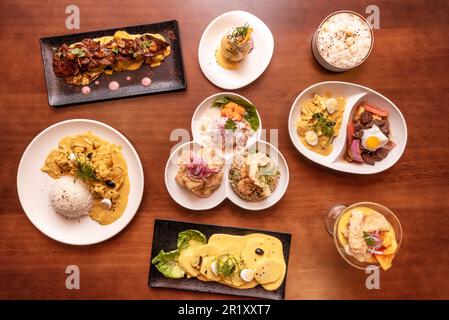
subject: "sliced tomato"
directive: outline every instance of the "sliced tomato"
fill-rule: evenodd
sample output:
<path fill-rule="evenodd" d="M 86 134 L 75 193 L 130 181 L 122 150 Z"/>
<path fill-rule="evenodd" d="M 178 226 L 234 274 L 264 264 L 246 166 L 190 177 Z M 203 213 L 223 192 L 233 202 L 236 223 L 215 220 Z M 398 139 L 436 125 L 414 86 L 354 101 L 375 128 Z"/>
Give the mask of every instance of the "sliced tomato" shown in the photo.
<path fill-rule="evenodd" d="M 385 110 L 373 105 L 365 103 L 363 106 L 363 108 L 367 111 L 371 113 L 379 116 L 384 118 L 387 117 L 388 117 L 389 113 L 387 110 Z"/>

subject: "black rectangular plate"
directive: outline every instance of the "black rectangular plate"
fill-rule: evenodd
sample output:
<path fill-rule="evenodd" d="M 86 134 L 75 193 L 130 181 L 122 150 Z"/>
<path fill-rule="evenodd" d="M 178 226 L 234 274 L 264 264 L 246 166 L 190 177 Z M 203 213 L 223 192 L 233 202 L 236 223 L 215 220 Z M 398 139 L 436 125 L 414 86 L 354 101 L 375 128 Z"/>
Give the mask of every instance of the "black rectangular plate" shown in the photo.
<path fill-rule="evenodd" d="M 47 88 L 49 105 L 56 107 L 73 104 L 92 102 L 170 91 L 185 89 L 186 85 L 181 50 L 178 24 L 176 20 L 159 23 L 125 27 L 67 35 L 41 38 L 40 42 Z M 99 84 L 90 83 L 91 92 L 87 95 L 81 92 L 82 86 L 70 85 L 65 82 L 63 78 L 57 78 L 53 70 L 52 63 L 54 52 L 64 43 L 69 44 L 79 42 L 86 38 L 96 38 L 104 36 L 112 36 L 117 30 L 122 30 L 131 34 L 154 33 L 162 34 L 171 45 L 171 53 L 159 67 L 152 69 L 146 64 L 134 71 L 115 72 L 110 76 L 103 74 L 98 78 Z M 121 87 L 116 91 L 111 91 L 108 86 L 111 81 L 117 81 Z M 149 77 L 152 81 L 151 86 L 143 87 L 140 80 L 145 77 Z M 132 80 L 127 80 L 128 75 Z"/>
<path fill-rule="evenodd" d="M 176 248 L 178 235 L 182 231 L 189 229 L 195 229 L 204 233 L 207 239 L 213 234 L 220 233 L 243 236 L 252 233 L 261 233 L 273 236 L 277 238 L 282 242 L 284 258 L 288 268 L 288 263 L 291 239 L 291 234 L 260 230 L 237 228 L 203 224 L 199 224 L 176 221 L 162 220 L 156 219 L 154 225 L 153 243 L 152 247 L 151 260 L 162 250 L 168 251 Z M 282 285 L 276 291 L 268 291 L 259 285 L 251 289 L 237 289 L 215 282 L 205 282 L 195 278 L 171 279 L 164 277 L 150 261 L 150 270 L 148 284 L 151 287 L 173 288 L 178 289 L 205 292 L 252 297 L 267 299 L 280 300 L 284 299 L 285 295 L 287 272 Z"/>

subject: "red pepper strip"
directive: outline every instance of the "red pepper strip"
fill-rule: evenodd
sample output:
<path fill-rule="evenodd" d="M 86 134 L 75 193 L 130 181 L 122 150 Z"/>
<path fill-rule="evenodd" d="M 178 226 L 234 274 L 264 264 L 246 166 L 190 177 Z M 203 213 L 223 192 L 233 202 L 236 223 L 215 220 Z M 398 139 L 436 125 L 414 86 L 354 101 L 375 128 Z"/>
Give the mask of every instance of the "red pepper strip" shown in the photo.
<path fill-rule="evenodd" d="M 364 103 L 363 108 L 367 111 L 371 113 L 379 116 L 385 118 L 386 116 L 387 118 L 389 114 L 387 110 L 382 109 L 376 106 L 370 104 Z"/>
<path fill-rule="evenodd" d="M 350 147 L 352 143 L 353 139 L 354 130 L 354 126 L 353 121 L 349 121 L 347 128 L 347 146 Z"/>

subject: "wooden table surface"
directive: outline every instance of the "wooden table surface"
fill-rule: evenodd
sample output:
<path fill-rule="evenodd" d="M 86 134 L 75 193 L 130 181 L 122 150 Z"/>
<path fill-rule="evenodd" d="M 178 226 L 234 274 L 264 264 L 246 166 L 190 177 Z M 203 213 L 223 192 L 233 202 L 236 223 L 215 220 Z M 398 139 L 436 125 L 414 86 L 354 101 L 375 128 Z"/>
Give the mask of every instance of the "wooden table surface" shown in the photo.
<path fill-rule="evenodd" d="M 342 9 L 350 9 L 365 14 L 365 9 L 373 1 L 238 1 L 198 0 L 132 1 L 133 5 L 120 1 L 76 1 L 81 11 L 81 32 L 85 31 L 177 19 L 180 25 L 182 48 L 188 87 L 185 91 L 54 109 L 48 106 L 38 38 L 44 36 L 72 33 L 65 26 L 65 7 L 73 2 L 59 1 L 3 0 L 0 4 L 1 59 L 0 108 L 0 298 L 63 299 L 97 298 L 166 299 L 227 299 L 229 296 L 147 288 L 147 280 L 154 219 L 158 218 L 264 229 L 292 233 L 292 241 L 287 279 L 286 299 L 449 299 L 449 208 L 448 204 L 449 146 L 449 82 L 448 1 L 377 1 L 381 16 L 381 29 L 375 31 L 375 46 L 370 58 L 355 70 L 340 74 L 326 72 L 315 62 L 310 49 L 311 36 L 322 19 L 330 13 Z M 174 128 L 189 129 L 193 111 L 205 97 L 220 91 L 203 76 L 198 65 L 197 48 L 203 31 L 210 21 L 222 13 L 236 9 L 247 10 L 262 19 L 272 31 L 275 41 L 273 60 L 264 74 L 250 86 L 237 91 L 257 104 L 265 129 L 279 129 L 279 147 L 290 167 L 290 185 L 283 199 L 271 209 L 255 213 L 245 211 L 226 201 L 216 209 L 204 212 L 191 212 L 177 205 L 166 191 L 163 177 L 165 164 L 174 143 L 168 139 Z M 136 148 L 144 166 L 145 188 L 140 210 L 128 227 L 116 237 L 98 245 L 79 247 L 57 243 L 38 231 L 30 222 L 20 206 L 16 189 L 17 168 L 22 154 L 29 142 L 42 130 L 54 123 L 71 118 L 85 118 L 99 120 L 123 132 Z M 287 128 L 288 113 L 296 96 L 309 85 L 326 80 L 343 80 L 367 86 L 385 95 L 397 104 L 407 121 L 409 139 L 404 155 L 396 165 L 384 173 L 368 176 L 360 176 L 338 173 L 312 163 L 297 152 L 290 140 Z M 404 230 L 403 244 L 390 271 L 381 274 L 381 290 L 366 290 L 365 273 L 352 268 L 341 259 L 324 227 L 323 220 L 329 208 L 336 204 L 350 204 L 361 201 L 373 201 L 387 206 L 398 215 Z M 81 290 L 65 289 L 65 267 L 72 264 L 79 265 L 81 272 Z"/>

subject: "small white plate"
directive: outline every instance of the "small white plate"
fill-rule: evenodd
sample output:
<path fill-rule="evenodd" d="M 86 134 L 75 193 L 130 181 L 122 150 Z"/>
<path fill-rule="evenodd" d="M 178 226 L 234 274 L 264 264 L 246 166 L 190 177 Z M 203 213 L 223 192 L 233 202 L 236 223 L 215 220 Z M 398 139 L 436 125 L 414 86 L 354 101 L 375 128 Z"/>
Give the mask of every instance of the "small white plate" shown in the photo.
<path fill-rule="evenodd" d="M 211 209 L 217 206 L 227 198 L 239 207 L 249 210 L 261 210 L 266 209 L 274 205 L 282 198 L 286 191 L 289 181 L 289 172 L 287 162 L 277 148 L 267 142 L 261 141 L 257 141 L 248 148 L 254 147 L 270 155 L 279 166 L 280 173 L 280 177 L 278 185 L 271 196 L 261 201 L 255 202 L 247 201 L 239 197 L 231 188 L 228 177 L 230 169 L 232 165 L 232 157 L 222 158 L 225 163 L 223 170 L 223 180 L 221 185 L 210 197 L 206 198 L 198 197 L 185 188 L 178 185 L 175 180 L 178 169 L 177 160 L 183 151 L 194 150 L 199 150 L 202 146 L 195 142 L 189 142 L 182 145 L 175 149 L 168 159 L 165 170 L 165 181 L 167 189 L 171 197 L 180 205 L 191 210 L 206 210 Z"/>
<path fill-rule="evenodd" d="M 234 90 L 245 86 L 253 82 L 263 73 L 270 63 L 274 48 L 274 41 L 272 33 L 265 23 L 255 16 L 250 13 L 243 11 L 231 11 L 223 14 L 216 18 L 208 25 L 203 34 L 199 43 L 198 56 L 200 67 L 207 79 L 220 88 L 227 90 Z M 254 29 L 252 36 L 254 43 L 254 49 L 240 64 L 239 70 L 228 70 L 223 68 L 216 62 L 215 53 L 223 37 L 229 30 L 247 23 Z"/>
<path fill-rule="evenodd" d="M 188 142 L 182 145 L 181 145 L 172 152 L 167 162 L 165 170 L 165 181 L 166 187 L 171 197 L 180 205 L 191 210 L 207 210 L 218 206 L 226 197 L 227 192 L 226 188 L 227 174 L 226 165 L 222 168 L 224 176 L 223 175 L 223 180 L 220 186 L 210 197 L 204 198 L 198 197 L 187 189 L 179 185 L 175 180 L 178 170 L 178 159 L 184 151 L 193 151 L 196 153 L 201 149 L 201 145 L 195 142 Z"/>
<path fill-rule="evenodd" d="M 144 178 L 142 166 L 138 155 L 131 143 L 118 131 L 107 125 L 96 121 L 84 119 L 74 119 L 57 123 L 47 128 L 36 136 L 26 149 L 21 159 L 18 170 L 17 181 L 18 196 L 23 209 L 30 220 L 40 231 L 57 241 L 74 245 L 86 245 L 98 243 L 108 239 L 120 232 L 132 219 L 138 210 L 143 194 Z M 127 163 L 130 183 L 130 190 L 127 207 L 121 217 L 110 225 L 102 226 L 88 217 L 84 217 L 80 219 L 67 219 L 56 213 L 50 205 L 48 191 L 54 180 L 40 170 L 51 150 L 57 148 L 59 141 L 66 136 L 79 134 L 89 131 L 107 141 L 121 146 L 123 155 Z"/>
<path fill-rule="evenodd" d="M 287 189 L 289 182 L 289 171 L 287 163 L 285 159 L 279 150 L 271 144 L 267 142 L 263 141 L 258 141 L 249 148 L 256 148 L 256 150 L 263 152 L 270 156 L 279 167 L 280 175 L 277 187 L 270 196 L 260 201 L 247 201 L 243 199 L 236 193 L 234 191 L 230 185 L 229 180 L 227 184 L 228 186 L 228 197 L 233 203 L 242 208 L 249 210 L 263 210 L 268 208 L 272 206 L 281 200 Z"/>
<path fill-rule="evenodd" d="M 288 124 L 290 137 L 293 143 L 300 153 L 309 159 L 317 163 L 335 170 L 351 173 L 360 174 L 373 174 L 381 172 L 391 167 L 399 160 L 405 149 L 407 141 L 407 128 L 405 120 L 398 107 L 390 100 L 376 91 L 360 85 L 345 82 L 333 81 L 328 81 L 315 84 L 301 92 L 294 102 L 290 112 Z M 397 144 L 390 152 L 386 158 L 378 162 L 374 165 L 351 163 L 344 160 L 343 156 L 346 151 L 346 146 L 347 126 L 352 116 L 353 111 L 362 101 L 371 103 L 389 111 L 388 121 L 391 129 L 390 136 L 391 140 Z M 312 98 L 316 94 L 322 95 L 325 93 L 331 93 L 333 97 L 342 96 L 347 98 L 345 109 L 339 134 L 333 141 L 333 150 L 329 155 L 325 156 L 321 155 L 310 150 L 302 144 L 296 129 L 296 124 L 300 116 L 301 108 L 305 101 Z"/>
<path fill-rule="evenodd" d="M 201 132 L 200 128 L 201 124 L 201 119 L 210 109 L 214 101 L 219 98 L 227 96 L 236 97 L 243 99 L 254 105 L 250 100 L 238 94 L 233 93 L 229 92 L 221 92 L 210 96 L 201 102 L 195 111 L 192 118 L 191 125 L 193 140 L 201 144 Z M 249 138 L 246 144 L 247 146 L 253 144 L 260 139 L 262 131 L 262 122 L 256 106 L 256 110 L 259 121 L 259 127 L 257 131 Z M 224 150 L 228 152 L 222 155 L 226 158 L 232 157 L 232 150 Z M 221 154 L 224 153 L 220 150 L 216 150 Z"/>

